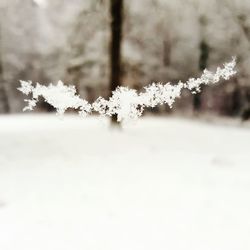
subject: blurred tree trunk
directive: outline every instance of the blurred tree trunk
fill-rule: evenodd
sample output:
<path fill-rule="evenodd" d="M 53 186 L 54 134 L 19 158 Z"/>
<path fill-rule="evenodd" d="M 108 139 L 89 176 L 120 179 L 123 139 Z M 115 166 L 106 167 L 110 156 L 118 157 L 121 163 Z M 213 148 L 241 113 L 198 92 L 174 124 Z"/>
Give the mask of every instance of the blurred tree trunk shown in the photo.
<path fill-rule="evenodd" d="M 9 111 L 9 107 L 8 100 L 6 90 L 4 85 L 3 74 L 2 66 L 2 62 L 0 62 L 0 113 L 9 113 L 10 109 Z"/>
<path fill-rule="evenodd" d="M 3 74 L 3 70 L 2 53 L 2 40 L 1 25 L 0 27 L 0 112 L 4 113 L 8 113 L 10 112 L 10 108 L 9 106 L 7 94 L 4 81 Z"/>
<path fill-rule="evenodd" d="M 207 63 L 209 56 L 209 48 L 206 42 L 204 41 L 203 40 L 200 44 L 200 55 L 199 64 L 199 68 L 202 72 L 207 67 Z M 202 92 L 195 94 L 193 97 L 193 108 L 195 113 L 198 113 L 200 111 L 202 102 L 201 93 Z"/>
<path fill-rule="evenodd" d="M 233 90 L 232 96 L 232 100 L 231 113 L 230 111 L 231 116 L 238 116 L 240 113 L 242 107 L 241 96 L 241 89 L 238 82 L 237 77 L 235 80 L 234 92 Z"/>
<path fill-rule="evenodd" d="M 242 110 L 241 115 L 241 120 L 244 121 L 249 120 L 250 118 L 250 89 L 245 87 L 244 91 L 245 95 L 245 99 Z"/>
<path fill-rule="evenodd" d="M 169 39 L 165 39 L 163 42 L 163 65 L 166 67 L 170 65 L 170 59 L 171 47 Z"/>
<path fill-rule="evenodd" d="M 111 27 L 111 32 L 110 53 L 110 92 L 114 91 L 121 83 L 121 51 L 122 35 L 123 13 L 123 0 L 110 0 L 110 5 Z M 117 124 L 117 116 L 113 116 L 111 119 L 113 124 Z"/>

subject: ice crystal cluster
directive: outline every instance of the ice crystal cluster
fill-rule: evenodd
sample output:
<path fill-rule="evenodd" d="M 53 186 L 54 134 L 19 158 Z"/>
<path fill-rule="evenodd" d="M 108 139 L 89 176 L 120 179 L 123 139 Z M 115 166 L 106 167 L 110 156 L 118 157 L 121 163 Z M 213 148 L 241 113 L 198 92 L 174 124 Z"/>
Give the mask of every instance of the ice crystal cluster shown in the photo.
<path fill-rule="evenodd" d="M 64 114 L 65 111 L 70 108 L 78 110 L 80 115 L 85 116 L 91 113 L 96 112 L 104 116 L 108 116 L 117 115 L 118 122 L 136 119 L 141 116 L 145 108 L 149 107 L 153 108 L 158 105 L 168 104 L 171 109 L 177 97 L 179 98 L 183 89 L 187 89 L 191 91 L 191 93 L 195 94 L 201 90 L 201 86 L 218 83 L 222 79 L 227 80 L 232 76 L 236 74 L 235 65 L 236 67 L 236 61 L 234 57 L 233 60 L 225 64 L 223 68 L 218 67 L 215 73 L 205 69 L 200 78 L 191 78 L 186 82 L 180 82 L 176 84 L 166 83 L 153 83 L 143 88 L 143 91 L 138 93 L 135 89 L 130 89 L 127 87 L 119 87 L 114 91 L 108 100 L 101 97 L 91 104 L 77 95 L 75 86 L 65 86 L 61 80 L 56 85 L 50 84 L 47 86 L 41 85 L 37 82 L 34 86 L 31 81 L 20 81 L 22 86 L 18 89 L 24 94 L 32 97 L 29 99 L 25 99 L 27 105 L 23 110 L 33 110 L 39 100 L 40 96 L 49 104 L 55 108 L 58 114 Z"/>

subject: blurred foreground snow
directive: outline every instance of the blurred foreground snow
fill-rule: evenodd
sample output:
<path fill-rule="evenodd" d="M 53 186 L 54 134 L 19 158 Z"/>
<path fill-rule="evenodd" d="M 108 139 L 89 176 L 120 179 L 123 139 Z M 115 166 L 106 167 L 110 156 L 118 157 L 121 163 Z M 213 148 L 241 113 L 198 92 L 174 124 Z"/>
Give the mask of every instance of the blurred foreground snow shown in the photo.
<path fill-rule="evenodd" d="M 174 118 L 144 118 L 121 132 L 109 130 L 105 124 L 93 118 L 84 120 L 73 116 L 68 116 L 62 121 L 53 116 L 26 115 L 28 116 L 0 116 L 0 250 L 7 250 L 129 250 L 149 249 L 164 250 L 188 249 L 192 250 L 211 249 L 215 250 L 250 249 L 250 137 L 250 129 L 233 126 L 214 125 Z"/>

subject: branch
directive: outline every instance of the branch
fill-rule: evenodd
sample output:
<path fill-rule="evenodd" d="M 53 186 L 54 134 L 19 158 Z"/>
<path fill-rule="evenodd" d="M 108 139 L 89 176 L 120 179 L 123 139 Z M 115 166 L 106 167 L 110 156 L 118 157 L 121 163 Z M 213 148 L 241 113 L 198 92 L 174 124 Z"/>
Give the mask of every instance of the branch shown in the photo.
<path fill-rule="evenodd" d="M 55 85 L 51 84 L 47 86 L 44 86 L 37 83 L 34 87 L 31 81 L 21 81 L 21 87 L 17 89 L 27 96 L 32 95 L 31 99 L 24 99 L 28 104 L 22 111 L 33 110 L 39 100 L 39 97 L 43 97 L 46 102 L 55 108 L 58 114 L 63 114 L 67 109 L 72 108 L 78 110 L 79 115 L 85 116 L 93 112 L 98 112 L 100 115 L 107 116 L 117 115 L 117 119 L 119 122 L 137 118 L 141 116 L 146 107 L 151 107 L 153 108 L 158 105 L 168 104 L 171 109 L 177 97 L 179 98 L 183 89 L 189 89 L 193 95 L 201 91 L 201 85 L 209 85 L 217 83 L 222 79 L 227 80 L 231 77 L 236 74 L 235 65 L 236 67 L 236 60 L 234 57 L 231 62 L 226 63 L 223 68 L 218 67 L 215 73 L 204 69 L 204 71 L 200 78 L 190 78 L 186 83 L 180 82 L 175 85 L 168 83 L 164 84 L 160 83 L 153 83 L 146 87 L 139 93 L 134 89 L 130 89 L 127 87 L 119 87 L 114 91 L 112 92 L 112 96 L 107 100 L 101 97 L 99 97 L 92 105 L 78 95 L 74 86 L 66 86 L 60 81 Z"/>

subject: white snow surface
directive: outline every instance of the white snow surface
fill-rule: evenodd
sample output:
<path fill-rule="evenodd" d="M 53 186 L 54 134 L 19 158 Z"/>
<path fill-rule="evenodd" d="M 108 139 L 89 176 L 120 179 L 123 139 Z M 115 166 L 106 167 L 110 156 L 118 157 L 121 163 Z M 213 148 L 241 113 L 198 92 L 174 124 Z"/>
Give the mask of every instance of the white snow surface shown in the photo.
<path fill-rule="evenodd" d="M 0 116 L 0 250 L 7 250 L 172 250 L 209 250 L 245 250 L 250 248 L 250 129 L 241 125 L 222 125 L 175 118 L 143 118 L 132 125 L 120 131 L 109 129 L 106 122 L 101 122 L 95 117 L 87 118 L 83 120 L 76 116 L 70 115 L 61 120 L 53 115 L 17 115 L 15 116 Z"/>

